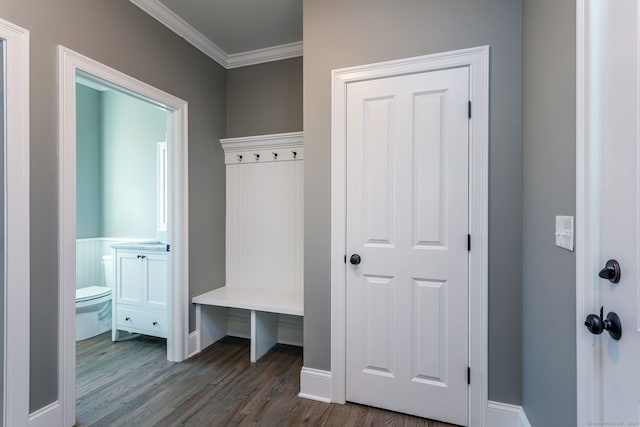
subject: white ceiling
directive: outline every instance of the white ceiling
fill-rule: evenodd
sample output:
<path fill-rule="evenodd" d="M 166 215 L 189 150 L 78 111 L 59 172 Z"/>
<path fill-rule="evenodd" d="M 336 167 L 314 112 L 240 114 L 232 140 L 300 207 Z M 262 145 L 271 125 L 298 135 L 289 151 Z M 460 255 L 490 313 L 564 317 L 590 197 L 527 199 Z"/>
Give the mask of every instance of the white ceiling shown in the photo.
<path fill-rule="evenodd" d="M 231 68 L 293 57 L 302 55 L 302 0 L 129 0 L 133 3 L 227 68 Z"/>

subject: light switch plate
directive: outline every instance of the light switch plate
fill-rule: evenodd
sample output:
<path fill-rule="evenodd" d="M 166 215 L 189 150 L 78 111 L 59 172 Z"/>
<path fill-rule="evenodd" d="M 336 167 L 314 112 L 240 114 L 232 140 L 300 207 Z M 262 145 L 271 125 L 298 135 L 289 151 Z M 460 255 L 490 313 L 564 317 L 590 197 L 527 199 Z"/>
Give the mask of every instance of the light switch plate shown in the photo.
<path fill-rule="evenodd" d="M 556 246 L 572 251 L 574 250 L 574 216 L 556 216 L 555 238 L 555 242 Z"/>

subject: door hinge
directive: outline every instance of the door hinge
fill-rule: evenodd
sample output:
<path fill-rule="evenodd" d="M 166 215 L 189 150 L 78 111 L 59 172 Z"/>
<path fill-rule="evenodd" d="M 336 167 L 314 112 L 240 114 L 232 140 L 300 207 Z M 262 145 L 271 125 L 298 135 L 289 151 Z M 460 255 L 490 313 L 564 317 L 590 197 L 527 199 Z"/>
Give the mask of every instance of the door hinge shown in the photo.
<path fill-rule="evenodd" d="M 467 370 L 467 375 L 468 385 L 472 384 L 471 383 L 471 369 L 469 366 Z"/>
<path fill-rule="evenodd" d="M 347 261 L 347 256 L 345 253 L 344 258 L 344 262 L 346 265 Z"/>
<path fill-rule="evenodd" d="M 472 235 L 468 234 L 468 250 L 470 253 L 471 249 L 471 236 Z"/>
<path fill-rule="evenodd" d="M 472 103 L 469 99 L 468 104 L 468 118 L 471 119 L 472 115 Z"/>

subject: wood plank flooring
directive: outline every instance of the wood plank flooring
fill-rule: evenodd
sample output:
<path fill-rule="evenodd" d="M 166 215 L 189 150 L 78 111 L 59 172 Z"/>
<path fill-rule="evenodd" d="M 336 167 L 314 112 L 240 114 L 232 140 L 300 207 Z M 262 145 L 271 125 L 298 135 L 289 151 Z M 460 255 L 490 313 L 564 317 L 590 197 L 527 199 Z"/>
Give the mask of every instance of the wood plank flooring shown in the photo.
<path fill-rule="evenodd" d="M 302 349 L 298 347 L 278 345 L 254 365 L 249 362 L 249 340 L 227 337 L 185 362 L 175 363 L 166 361 L 166 345 L 165 340 L 142 336 L 128 341 L 111 343 L 110 332 L 77 344 L 77 426 L 195 426 L 199 427 L 212 426 L 395 426 L 454 427 L 447 424 L 354 404 L 339 405 L 322 403 L 296 397 L 299 390 L 299 375 L 302 364 Z"/>

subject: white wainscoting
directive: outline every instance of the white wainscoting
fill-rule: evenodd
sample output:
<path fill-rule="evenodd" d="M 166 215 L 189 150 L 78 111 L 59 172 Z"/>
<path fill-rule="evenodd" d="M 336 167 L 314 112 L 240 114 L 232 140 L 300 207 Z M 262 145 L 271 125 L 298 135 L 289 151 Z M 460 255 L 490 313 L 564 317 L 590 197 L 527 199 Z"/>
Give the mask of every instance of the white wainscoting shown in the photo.
<path fill-rule="evenodd" d="M 80 289 L 85 287 L 97 285 L 102 286 L 106 284 L 102 265 L 103 247 L 103 243 L 102 238 L 86 238 L 76 240 L 76 288 Z"/>
<path fill-rule="evenodd" d="M 103 255 L 111 255 L 111 245 L 120 242 L 130 242 L 150 240 L 153 239 L 119 238 L 98 237 L 96 238 L 90 238 L 76 239 L 76 288 L 80 288 L 97 285 L 102 286 L 106 285 L 102 260 Z"/>
<path fill-rule="evenodd" d="M 226 168 L 227 184 L 226 286 L 250 287 L 254 288 L 303 293 L 303 161 L 297 161 L 282 161 L 258 162 L 239 164 L 228 164 Z"/>

